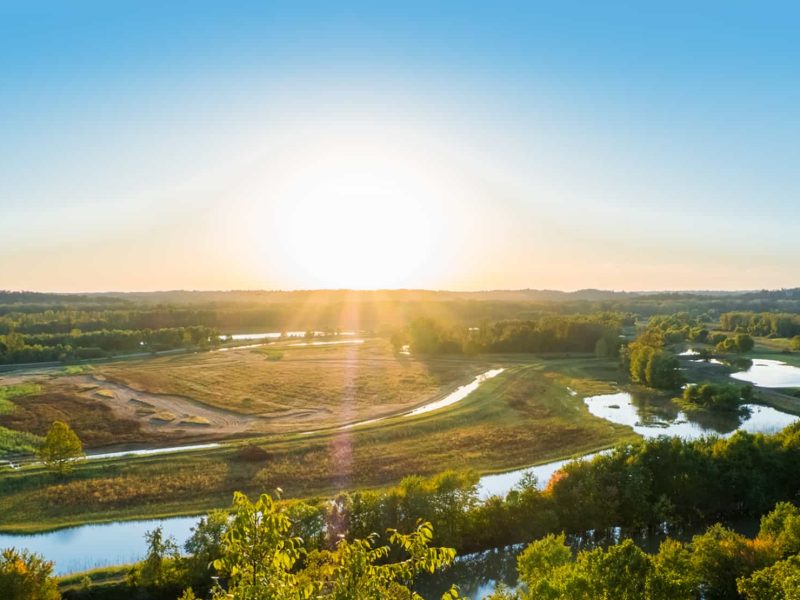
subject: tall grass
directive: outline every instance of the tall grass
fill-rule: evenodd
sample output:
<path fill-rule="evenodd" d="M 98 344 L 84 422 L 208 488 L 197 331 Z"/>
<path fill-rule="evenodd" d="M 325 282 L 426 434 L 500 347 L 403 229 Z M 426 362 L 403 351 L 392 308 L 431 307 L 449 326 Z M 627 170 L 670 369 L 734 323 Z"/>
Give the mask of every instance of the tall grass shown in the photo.
<path fill-rule="evenodd" d="M 0 426 L 0 457 L 16 454 L 23 454 L 35 452 L 41 444 L 42 438 L 36 435 L 30 433 L 17 431 Z"/>
<path fill-rule="evenodd" d="M 39 393 L 41 390 L 41 385 L 32 383 L 18 384 L 0 387 L 0 414 L 8 414 L 14 411 L 15 407 L 13 400 L 17 398 Z"/>

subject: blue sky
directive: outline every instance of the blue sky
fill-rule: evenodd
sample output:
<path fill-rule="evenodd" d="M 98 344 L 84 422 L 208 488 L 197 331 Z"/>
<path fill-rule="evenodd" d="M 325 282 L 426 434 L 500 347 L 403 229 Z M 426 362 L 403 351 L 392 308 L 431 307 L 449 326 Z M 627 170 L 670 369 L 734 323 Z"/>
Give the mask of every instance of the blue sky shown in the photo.
<path fill-rule="evenodd" d="M 5 233 L 0 238 L 0 288 L 56 290 L 352 287 L 685 289 L 797 286 L 800 111 L 800 9 L 788 3 L 493 2 L 285 2 L 139 2 L 0 2 L 0 211 Z M 373 264 L 363 265 L 364 248 L 341 239 L 346 235 L 370 245 Z"/>

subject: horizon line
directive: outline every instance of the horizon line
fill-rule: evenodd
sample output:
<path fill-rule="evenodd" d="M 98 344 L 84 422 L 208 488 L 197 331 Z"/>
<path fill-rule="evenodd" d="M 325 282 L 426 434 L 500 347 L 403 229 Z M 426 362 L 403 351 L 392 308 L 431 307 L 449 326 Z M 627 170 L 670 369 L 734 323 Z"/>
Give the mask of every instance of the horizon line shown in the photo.
<path fill-rule="evenodd" d="M 584 292 L 598 292 L 618 294 L 657 294 L 726 293 L 748 293 L 790 291 L 800 289 L 800 285 L 787 287 L 773 288 L 676 288 L 642 289 L 580 288 L 570 289 L 540 288 L 447 289 L 421 288 L 306 288 L 284 289 L 250 288 L 212 289 L 192 289 L 184 288 L 137 290 L 94 290 L 72 291 L 21 289 L 0 289 L 0 293 L 12 294 L 17 293 L 45 294 L 71 296 L 88 295 L 133 294 L 158 294 L 181 293 L 193 294 L 262 293 L 278 294 L 307 293 L 341 293 L 345 292 L 360 293 L 392 293 L 407 292 L 414 293 L 469 294 L 492 293 L 519 293 L 526 292 L 572 294 Z"/>

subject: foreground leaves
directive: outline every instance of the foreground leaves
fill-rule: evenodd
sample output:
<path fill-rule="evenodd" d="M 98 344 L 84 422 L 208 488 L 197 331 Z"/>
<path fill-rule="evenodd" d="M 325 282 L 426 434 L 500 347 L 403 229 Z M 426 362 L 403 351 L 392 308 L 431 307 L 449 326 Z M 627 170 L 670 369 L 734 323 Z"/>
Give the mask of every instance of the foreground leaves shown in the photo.
<path fill-rule="evenodd" d="M 233 516 L 222 540 L 222 557 L 214 562 L 214 567 L 227 578 L 227 586 L 219 585 L 214 591 L 214 600 L 300 600 L 313 599 L 346 600 L 371 600 L 388 599 L 423 600 L 412 588 L 414 580 L 420 573 L 431 573 L 452 564 L 456 550 L 429 546 L 433 539 L 433 528 L 429 522 L 419 522 L 417 528 L 408 535 L 389 529 L 389 545 L 378 545 L 378 534 L 373 534 L 364 539 L 349 541 L 341 539 L 333 550 L 307 550 L 301 538 L 290 535 L 293 523 L 285 511 L 266 493 L 252 503 L 244 494 L 238 493 L 234 495 Z M 448 600 L 461 598 L 454 587 L 443 596 Z"/>

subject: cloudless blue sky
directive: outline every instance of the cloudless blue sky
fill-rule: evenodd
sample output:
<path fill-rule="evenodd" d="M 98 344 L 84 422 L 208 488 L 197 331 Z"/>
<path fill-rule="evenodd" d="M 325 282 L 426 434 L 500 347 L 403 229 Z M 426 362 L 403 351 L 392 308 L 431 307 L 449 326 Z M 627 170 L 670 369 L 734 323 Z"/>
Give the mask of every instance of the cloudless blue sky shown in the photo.
<path fill-rule="evenodd" d="M 308 287 L 329 282 L 281 266 L 277 217 L 299 183 L 319 176 L 338 145 L 358 140 L 367 170 L 378 161 L 415 163 L 412 190 L 430 184 L 421 203 L 446 215 L 432 225 L 448 248 L 432 240 L 426 268 L 405 275 L 396 285 L 469 289 L 493 287 L 657 289 L 790 287 L 799 285 L 800 99 L 800 8 L 794 3 L 736 2 L 140 2 L 0 2 L 0 253 L 0 287 L 63 290 L 264 287 Z M 281 180 L 287 170 L 297 171 L 294 184 Z M 355 158 L 343 169 L 360 169 Z"/>

